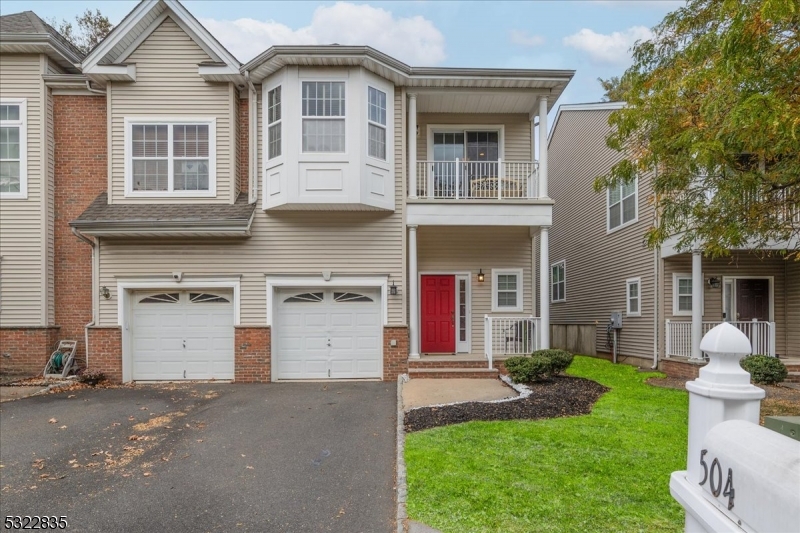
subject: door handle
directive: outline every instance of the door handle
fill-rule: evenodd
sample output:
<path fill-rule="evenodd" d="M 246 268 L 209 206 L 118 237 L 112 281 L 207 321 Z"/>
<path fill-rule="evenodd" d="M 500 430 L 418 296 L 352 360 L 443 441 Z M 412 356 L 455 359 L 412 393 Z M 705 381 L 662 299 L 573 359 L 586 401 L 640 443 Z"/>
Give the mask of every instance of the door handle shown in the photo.
<path fill-rule="evenodd" d="M 186 342 L 184 339 L 182 343 L 183 345 L 184 350 L 186 347 Z"/>
<path fill-rule="evenodd" d="M 455 311 L 451 311 L 451 326 L 455 327 Z"/>

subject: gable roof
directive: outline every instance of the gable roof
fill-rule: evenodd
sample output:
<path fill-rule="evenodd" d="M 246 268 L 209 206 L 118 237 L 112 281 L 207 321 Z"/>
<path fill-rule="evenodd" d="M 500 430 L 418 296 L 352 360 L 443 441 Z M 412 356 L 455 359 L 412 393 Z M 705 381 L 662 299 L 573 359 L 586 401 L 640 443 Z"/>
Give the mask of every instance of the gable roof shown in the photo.
<path fill-rule="evenodd" d="M 82 52 L 70 42 L 54 28 L 32 11 L 18 13 L 0 16 L 0 45 L 4 53 L 45 53 L 51 57 L 63 67 L 73 71 L 76 71 L 76 64 L 80 63 L 84 56 Z"/>
<path fill-rule="evenodd" d="M 549 146 L 559 122 L 562 112 L 581 111 L 599 111 L 618 110 L 626 107 L 627 103 L 625 102 L 596 102 L 594 103 L 566 104 L 560 105 L 552 125 L 549 132 L 547 142 Z"/>
<path fill-rule="evenodd" d="M 169 16 L 187 35 L 211 57 L 213 63 L 205 63 L 198 67 L 202 76 L 215 75 L 219 81 L 223 79 L 237 80 L 241 77 L 239 71 L 241 64 L 178 0 L 143 0 L 96 46 L 91 50 L 81 64 L 84 73 L 98 79 L 121 79 L 135 81 L 135 67 L 124 62 L 152 32 Z"/>

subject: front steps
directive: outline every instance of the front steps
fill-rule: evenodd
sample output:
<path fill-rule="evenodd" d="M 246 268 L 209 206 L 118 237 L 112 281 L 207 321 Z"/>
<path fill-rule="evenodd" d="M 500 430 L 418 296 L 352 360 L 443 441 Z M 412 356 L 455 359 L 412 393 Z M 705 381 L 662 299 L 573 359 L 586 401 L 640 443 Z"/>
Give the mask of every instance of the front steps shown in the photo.
<path fill-rule="evenodd" d="M 788 376 L 785 381 L 787 382 L 796 383 L 800 384 L 800 363 L 796 362 L 795 363 L 796 359 L 794 359 L 790 362 L 784 362 L 788 372 Z"/>
<path fill-rule="evenodd" d="M 467 356 L 424 356 L 419 359 L 409 359 L 409 379 L 477 378 L 497 379 L 499 372 L 497 368 L 488 368 L 488 363 L 486 359 Z"/>

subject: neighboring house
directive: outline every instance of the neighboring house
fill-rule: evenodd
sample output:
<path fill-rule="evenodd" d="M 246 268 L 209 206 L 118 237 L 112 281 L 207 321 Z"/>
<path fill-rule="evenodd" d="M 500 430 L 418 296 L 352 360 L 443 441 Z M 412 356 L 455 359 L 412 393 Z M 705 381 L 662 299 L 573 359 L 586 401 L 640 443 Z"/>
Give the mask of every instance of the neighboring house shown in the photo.
<path fill-rule="evenodd" d="M 611 352 L 606 329 L 612 312 L 621 312 L 623 324 L 618 333 L 618 351 L 623 361 L 643 366 L 655 363 L 669 359 L 676 361 L 701 358 L 698 339 L 709 329 L 724 320 L 732 322 L 750 337 L 755 352 L 788 357 L 800 357 L 800 263 L 773 256 L 762 257 L 762 250 L 735 250 L 730 257 L 710 261 L 698 252 L 677 252 L 674 239 L 652 251 L 644 244 L 644 234 L 655 221 L 650 174 L 641 175 L 634 183 L 596 194 L 593 189 L 594 178 L 605 173 L 623 156 L 606 146 L 609 114 L 625 105 L 617 102 L 560 106 L 549 138 L 550 192 L 555 203 L 551 248 L 551 311 L 554 345 L 577 344 L 590 336 L 595 352 Z"/>
<path fill-rule="evenodd" d="M 70 76 L 77 73 L 82 54 L 55 30 L 31 11 L 0 17 L 0 366 L 6 372 L 28 371 L 31 367 L 43 370 L 51 347 L 59 336 L 59 314 L 56 304 L 56 262 L 54 224 L 56 213 L 54 137 L 54 98 L 45 80 L 52 75 Z"/>
<path fill-rule="evenodd" d="M 63 260 L 85 276 L 81 294 L 92 301 L 78 313 L 87 313 L 88 365 L 118 380 L 233 379 L 240 382 L 292 379 L 392 379 L 416 364 L 419 373 L 436 369 L 449 355 L 468 372 L 487 365 L 484 357 L 510 354 L 548 345 L 548 301 L 537 297 L 534 280 L 549 263 L 535 264 L 534 241 L 545 260 L 554 202 L 547 196 L 547 162 L 534 160 L 534 119 L 541 117 L 539 132 L 547 132 L 547 114 L 572 77 L 573 71 L 430 68 L 410 67 L 367 46 L 275 46 L 242 66 L 179 2 L 149 0 L 140 3 L 80 64 L 81 73 L 46 78 L 65 114 L 63 131 L 56 116 L 56 175 L 61 161 L 73 232 L 68 245 L 82 249 Z"/>

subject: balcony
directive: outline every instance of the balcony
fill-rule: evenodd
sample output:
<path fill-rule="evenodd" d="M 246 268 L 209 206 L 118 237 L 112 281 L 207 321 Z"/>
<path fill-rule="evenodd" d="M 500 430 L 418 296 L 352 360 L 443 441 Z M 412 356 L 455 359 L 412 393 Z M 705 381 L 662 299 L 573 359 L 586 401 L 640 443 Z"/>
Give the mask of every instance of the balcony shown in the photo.
<path fill-rule="evenodd" d="M 416 191 L 411 191 L 411 195 L 421 199 L 446 200 L 521 200 L 538 198 L 537 161 L 465 161 L 457 159 L 453 161 L 417 161 L 417 178 Z"/>

